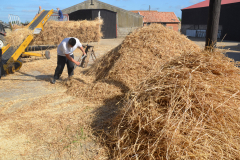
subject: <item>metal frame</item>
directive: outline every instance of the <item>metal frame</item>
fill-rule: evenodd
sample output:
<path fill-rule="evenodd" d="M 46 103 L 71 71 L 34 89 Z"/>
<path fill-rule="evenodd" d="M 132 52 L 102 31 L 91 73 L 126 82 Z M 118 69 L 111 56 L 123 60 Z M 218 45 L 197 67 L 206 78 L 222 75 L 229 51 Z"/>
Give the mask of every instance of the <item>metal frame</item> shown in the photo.
<path fill-rule="evenodd" d="M 49 19 L 49 21 L 53 20 L 54 21 L 58 21 L 58 13 L 54 12 Z M 69 21 L 69 15 L 67 14 L 63 14 L 63 21 Z"/>
<path fill-rule="evenodd" d="M 9 22 L 11 26 L 18 25 L 22 24 L 21 23 L 20 17 L 16 15 L 9 14 L 8 16 Z M 14 23 L 13 24 L 13 22 L 14 22 Z"/>

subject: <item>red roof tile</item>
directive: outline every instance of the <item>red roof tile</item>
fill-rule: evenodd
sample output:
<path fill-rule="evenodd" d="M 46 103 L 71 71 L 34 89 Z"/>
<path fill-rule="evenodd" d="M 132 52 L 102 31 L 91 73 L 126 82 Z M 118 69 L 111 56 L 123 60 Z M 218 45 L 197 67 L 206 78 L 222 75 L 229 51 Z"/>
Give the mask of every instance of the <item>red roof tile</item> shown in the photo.
<path fill-rule="evenodd" d="M 177 17 L 174 12 L 166 12 L 150 11 L 133 11 L 131 12 L 138 13 L 143 16 L 145 17 L 143 17 L 143 21 L 144 23 L 153 22 L 160 22 L 164 23 L 171 22 L 175 22 L 180 23 L 179 19 Z"/>
<path fill-rule="evenodd" d="M 197 8 L 208 7 L 209 5 L 209 1 L 211 0 L 205 0 L 205 1 L 198 3 L 188 7 L 182 9 L 182 10 L 189 9 Z M 240 0 L 222 0 L 221 3 L 223 6 L 225 4 L 236 3 L 240 2 Z"/>

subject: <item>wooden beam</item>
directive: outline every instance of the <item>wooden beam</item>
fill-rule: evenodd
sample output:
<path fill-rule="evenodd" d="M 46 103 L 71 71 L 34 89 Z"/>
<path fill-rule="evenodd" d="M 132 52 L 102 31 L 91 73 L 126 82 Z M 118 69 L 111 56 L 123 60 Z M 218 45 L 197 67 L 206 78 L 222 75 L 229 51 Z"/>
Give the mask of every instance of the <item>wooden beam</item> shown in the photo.
<path fill-rule="evenodd" d="M 221 0 L 210 0 L 209 7 L 209 13 L 207 29 L 206 34 L 206 40 L 205 49 L 209 50 L 213 50 L 216 45 L 218 32 L 219 22 L 221 6 Z"/>

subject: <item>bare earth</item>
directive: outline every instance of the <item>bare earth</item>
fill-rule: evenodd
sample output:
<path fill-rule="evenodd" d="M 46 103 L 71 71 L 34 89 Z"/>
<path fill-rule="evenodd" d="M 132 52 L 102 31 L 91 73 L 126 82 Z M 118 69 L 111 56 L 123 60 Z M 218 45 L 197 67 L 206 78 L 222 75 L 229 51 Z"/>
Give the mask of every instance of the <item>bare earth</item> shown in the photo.
<path fill-rule="evenodd" d="M 101 120 L 105 117 L 111 116 L 111 109 L 102 111 L 105 114 L 97 114 L 97 110 L 104 104 L 97 104 L 89 101 L 85 101 L 78 97 L 74 97 L 66 93 L 66 88 L 60 81 L 54 85 L 50 84 L 49 82 L 53 75 L 56 67 L 57 57 L 56 48 L 51 51 L 51 59 L 39 58 L 34 57 L 23 59 L 24 63 L 20 71 L 2 78 L 0 81 L 0 160 L 25 159 L 108 159 L 107 154 L 107 150 L 100 145 L 97 139 L 100 135 L 97 136 L 93 134 L 94 129 L 92 125 L 102 125 Z M 124 39 L 103 39 L 98 43 L 93 43 L 96 56 L 100 57 L 121 43 Z M 228 52 L 234 54 L 235 57 L 239 57 L 240 51 L 239 42 L 222 42 L 217 45 L 223 45 L 225 49 L 231 48 Z M 204 40 L 200 39 L 191 39 L 203 48 Z M 80 81 L 87 82 L 89 77 L 82 75 Z M 67 72 L 65 67 L 62 77 L 63 80 L 67 78 Z M 75 53 L 75 59 L 82 55 L 78 49 Z M 75 73 L 81 73 L 85 70 L 81 68 L 76 68 Z"/>

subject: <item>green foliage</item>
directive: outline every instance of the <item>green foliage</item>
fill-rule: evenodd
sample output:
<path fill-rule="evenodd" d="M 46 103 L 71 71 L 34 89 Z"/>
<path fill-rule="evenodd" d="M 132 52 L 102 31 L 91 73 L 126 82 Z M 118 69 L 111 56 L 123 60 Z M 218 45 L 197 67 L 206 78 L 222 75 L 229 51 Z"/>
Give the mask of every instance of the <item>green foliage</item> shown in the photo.
<path fill-rule="evenodd" d="M 181 23 L 182 20 L 179 16 L 178 18 Z"/>

